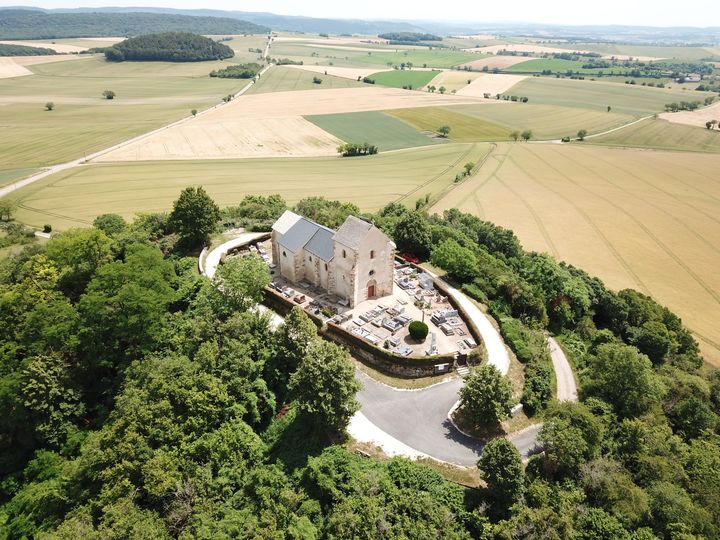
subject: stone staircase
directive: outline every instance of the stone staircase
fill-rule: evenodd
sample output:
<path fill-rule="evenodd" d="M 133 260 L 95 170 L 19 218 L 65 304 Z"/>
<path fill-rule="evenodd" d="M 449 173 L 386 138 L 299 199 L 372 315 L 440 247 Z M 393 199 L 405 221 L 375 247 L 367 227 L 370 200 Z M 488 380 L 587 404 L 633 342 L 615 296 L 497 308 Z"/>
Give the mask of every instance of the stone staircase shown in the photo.
<path fill-rule="evenodd" d="M 457 366 L 456 371 L 460 376 L 464 378 L 467 377 L 470 373 L 470 369 L 466 366 Z"/>

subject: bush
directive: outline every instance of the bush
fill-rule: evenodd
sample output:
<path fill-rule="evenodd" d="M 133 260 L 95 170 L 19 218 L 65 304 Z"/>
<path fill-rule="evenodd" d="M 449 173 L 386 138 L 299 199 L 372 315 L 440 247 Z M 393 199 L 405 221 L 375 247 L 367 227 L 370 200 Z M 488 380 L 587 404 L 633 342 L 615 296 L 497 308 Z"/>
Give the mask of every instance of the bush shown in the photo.
<path fill-rule="evenodd" d="M 411 337 L 417 341 L 421 342 L 425 340 L 429 332 L 428 325 L 420 321 L 412 321 L 409 326 L 408 330 Z"/>
<path fill-rule="evenodd" d="M 47 102 L 45 105 L 45 109 L 48 111 L 52 111 L 54 108 L 55 107 L 53 102 Z"/>
<path fill-rule="evenodd" d="M 240 79 L 250 79 L 256 76 L 261 69 L 260 65 L 256 63 L 250 63 L 246 64 L 241 64 L 230 66 L 220 70 L 212 70 L 209 75 L 210 77 Z"/>
<path fill-rule="evenodd" d="M 43 227 L 43 231 L 44 233 L 48 233 L 52 232 L 52 226 L 49 224 L 45 224 Z"/>
<path fill-rule="evenodd" d="M 322 84 L 322 79 L 316 76 L 314 77 L 312 82 L 315 84 Z"/>
<path fill-rule="evenodd" d="M 114 99 L 114 98 L 116 95 L 114 91 L 110 90 L 104 90 L 102 94 L 105 99 L 110 100 Z"/>

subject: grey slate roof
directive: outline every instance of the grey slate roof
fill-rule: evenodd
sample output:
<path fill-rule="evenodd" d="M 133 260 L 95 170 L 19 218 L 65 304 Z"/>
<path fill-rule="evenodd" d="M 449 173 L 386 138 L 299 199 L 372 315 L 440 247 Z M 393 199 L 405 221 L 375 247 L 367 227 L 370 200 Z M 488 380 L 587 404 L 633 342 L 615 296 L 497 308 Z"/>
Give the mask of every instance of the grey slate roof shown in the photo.
<path fill-rule="evenodd" d="M 354 216 L 349 216 L 334 235 L 333 239 L 342 244 L 353 249 L 357 249 L 373 226 L 372 224 Z"/>
<path fill-rule="evenodd" d="M 291 226 L 287 230 L 278 240 L 279 244 L 293 253 L 297 253 L 299 249 L 303 248 L 312 254 L 327 262 L 333 258 L 334 247 L 333 240 L 334 231 L 318 224 L 303 217 L 299 217 L 299 219 Z"/>
<path fill-rule="evenodd" d="M 284 234 L 296 223 L 297 223 L 302 217 L 287 209 L 273 225 L 272 229 L 280 234 Z"/>
<path fill-rule="evenodd" d="M 305 250 L 326 262 L 328 262 L 334 257 L 334 246 L 333 237 L 334 231 L 321 227 L 315 233 L 310 240 L 305 246 Z"/>

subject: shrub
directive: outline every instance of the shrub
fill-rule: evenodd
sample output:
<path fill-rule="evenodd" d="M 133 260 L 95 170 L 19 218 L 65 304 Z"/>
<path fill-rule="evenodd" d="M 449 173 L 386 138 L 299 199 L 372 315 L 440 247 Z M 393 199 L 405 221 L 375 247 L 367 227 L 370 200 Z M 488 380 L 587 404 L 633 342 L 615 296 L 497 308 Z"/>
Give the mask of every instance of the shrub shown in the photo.
<path fill-rule="evenodd" d="M 409 326 L 408 330 L 411 337 L 417 341 L 424 341 L 429 333 L 428 325 L 420 321 L 412 321 Z"/>
<path fill-rule="evenodd" d="M 48 233 L 52 232 L 52 226 L 49 224 L 45 224 L 43 227 L 43 231 L 44 233 Z"/>
<path fill-rule="evenodd" d="M 102 94 L 103 97 L 108 100 L 113 100 L 116 95 L 114 91 L 110 90 L 104 90 Z"/>
<path fill-rule="evenodd" d="M 45 105 L 45 109 L 48 111 L 52 111 L 54 108 L 54 103 L 52 102 L 47 102 Z"/>
<path fill-rule="evenodd" d="M 313 83 L 316 84 L 322 84 L 322 79 L 316 76 L 314 77 L 313 78 Z"/>

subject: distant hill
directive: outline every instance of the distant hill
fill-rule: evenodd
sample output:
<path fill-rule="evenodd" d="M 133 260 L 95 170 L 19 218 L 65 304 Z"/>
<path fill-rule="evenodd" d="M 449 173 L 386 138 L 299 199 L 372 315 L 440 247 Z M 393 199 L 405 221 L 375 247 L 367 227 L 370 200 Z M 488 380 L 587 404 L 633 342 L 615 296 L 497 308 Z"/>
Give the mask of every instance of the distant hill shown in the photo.
<path fill-rule="evenodd" d="M 251 22 L 278 31 L 286 31 L 316 33 L 373 35 L 386 32 L 422 32 L 426 31 L 422 26 L 404 21 L 373 21 L 354 19 L 331 19 L 281 15 L 259 12 L 228 11 L 207 9 L 182 9 L 147 7 L 105 7 L 101 8 L 82 8 L 45 10 L 52 13 L 84 13 L 88 12 L 105 13 L 122 13 L 139 12 L 197 16 L 206 17 L 218 17 L 238 19 Z M 226 31 L 204 32 L 197 33 L 230 33 Z"/>
<path fill-rule="evenodd" d="M 119 13 L 107 12 L 81 12 L 61 13 L 41 10 L 12 8 L 14 9 L 0 9 L 0 39 L 44 39 L 77 37 L 132 36 L 161 32 L 192 32 L 200 34 L 257 34 L 269 31 L 267 27 L 234 18 L 220 17 L 204 17 L 164 13 L 136 12 Z"/>

